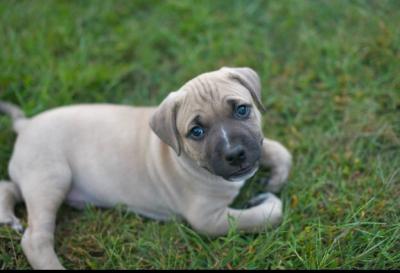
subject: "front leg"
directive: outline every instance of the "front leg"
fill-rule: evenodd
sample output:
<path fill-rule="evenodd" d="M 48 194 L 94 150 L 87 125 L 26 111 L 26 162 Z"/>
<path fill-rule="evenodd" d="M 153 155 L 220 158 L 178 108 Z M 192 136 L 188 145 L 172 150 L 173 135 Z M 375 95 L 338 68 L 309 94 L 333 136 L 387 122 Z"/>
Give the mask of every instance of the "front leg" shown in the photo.
<path fill-rule="evenodd" d="M 271 193 L 263 194 L 263 202 L 251 208 L 241 210 L 224 207 L 219 208 L 216 206 L 218 202 L 213 202 L 209 200 L 206 202 L 198 203 L 198 206 L 191 210 L 189 215 L 186 217 L 188 221 L 194 229 L 201 233 L 213 236 L 225 235 L 229 232 L 230 223 L 229 219 L 232 218 L 236 224 L 238 230 L 249 232 L 257 232 L 265 230 L 266 227 L 275 227 L 281 223 L 282 219 L 282 203 L 280 199 Z"/>
<path fill-rule="evenodd" d="M 261 161 L 260 162 L 261 166 L 266 167 L 271 169 L 271 177 L 267 180 L 266 185 L 266 191 L 272 192 L 276 193 L 280 191 L 285 184 L 287 180 L 292 163 L 292 157 L 288 150 L 281 144 L 279 142 L 264 138 L 261 157 Z"/>

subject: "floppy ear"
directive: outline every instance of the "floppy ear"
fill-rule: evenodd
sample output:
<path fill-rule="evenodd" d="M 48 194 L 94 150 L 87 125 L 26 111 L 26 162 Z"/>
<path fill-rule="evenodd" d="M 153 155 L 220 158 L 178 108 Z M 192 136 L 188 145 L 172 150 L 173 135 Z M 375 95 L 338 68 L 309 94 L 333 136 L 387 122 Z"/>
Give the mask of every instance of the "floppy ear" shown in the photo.
<path fill-rule="evenodd" d="M 245 67 L 241 68 L 237 68 L 223 67 L 222 70 L 226 70 L 227 71 L 230 78 L 236 80 L 241 84 L 248 89 L 251 95 L 257 106 L 261 112 L 265 112 L 265 108 L 262 104 L 261 99 L 261 84 L 260 79 L 258 75 L 253 69 Z"/>
<path fill-rule="evenodd" d="M 176 118 L 179 105 L 176 97 L 177 96 L 176 92 L 171 92 L 164 100 L 159 106 L 151 118 L 149 125 L 156 135 L 166 144 L 172 147 L 179 157 L 181 152 L 181 148 L 178 136 L 178 132 L 176 124 Z"/>

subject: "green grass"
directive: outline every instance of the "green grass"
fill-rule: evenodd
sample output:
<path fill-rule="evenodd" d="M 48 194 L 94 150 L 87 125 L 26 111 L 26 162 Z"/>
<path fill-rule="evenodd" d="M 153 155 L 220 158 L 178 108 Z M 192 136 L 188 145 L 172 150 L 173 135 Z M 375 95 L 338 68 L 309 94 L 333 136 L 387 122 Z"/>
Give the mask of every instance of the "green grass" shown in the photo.
<path fill-rule="evenodd" d="M 84 102 L 108 102 L 133 105 L 157 105 L 169 93 L 197 74 L 227 66 L 250 66 L 259 73 L 263 86 L 263 101 L 268 109 L 262 120 L 265 136 L 281 141 L 294 155 L 294 164 L 289 183 L 281 194 L 284 204 L 284 222 L 278 229 L 251 235 L 238 233 L 234 229 L 226 236 L 212 239 L 199 235 L 186 225 L 178 222 L 161 223 L 139 217 L 120 208 L 105 210 L 89 207 L 82 212 L 64 206 L 60 209 L 56 237 L 56 251 L 67 268 L 242 268 L 253 269 L 380 268 L 389 269 L 400 268 L 400 1 L 305 1 L 301 0 L 283 1 L 180 1 L 14 1 L 2 0 L 0 6 L 0 99 L 20 104 L 29 116 L 53 107 Z M 5 227 L 0 227 L 0 269 L 30 268 L 20 246 L 21 235 Z M 1 117 L 0 122 L 0 177 L 7 178 L 7 165 L 15 138 L 8 119 Z M 266 173 L 261 171 L 245 188 L 234 205 L 240 206 L 257 191 L 257 180 Z M 21 204 L 16 210 L 26 226 L 26 210 Z"/>

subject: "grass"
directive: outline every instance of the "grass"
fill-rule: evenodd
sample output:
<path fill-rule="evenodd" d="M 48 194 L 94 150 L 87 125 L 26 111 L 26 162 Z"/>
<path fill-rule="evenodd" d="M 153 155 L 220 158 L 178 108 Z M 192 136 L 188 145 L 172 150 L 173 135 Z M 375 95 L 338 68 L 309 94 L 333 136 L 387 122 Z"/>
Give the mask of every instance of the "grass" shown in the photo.
<path fill-rule="evenodd" d="M 197 74 L 224 66 L 250 66 L 259 73 L 263 86 L 263 100 L 268 110 L 263 119 L 264 134 L 285 144 L 294 155 L 294 164 L 289 183 L 280 196 L 284 203 L 284 222 L 278 229 L 251 235 L 241 234 L 233 229 L 227 236 L 212 239 L 199 235 L 182 222 L 159 223 L 126 212 L 120 207 L 108 211 L 90 207 L 81 212 L 64 206 L 60 209 L 56 237 L 56 250 L 66 268 L 139 268 L 174 269 L 189 268 L 282 269 L 286 268 L 303 269 L 337 268 L 348 269 L 400 269 L 400 1 L 329 1 L 325 0 L 313 1 L 193 1 L 0 1 L 0 99 L 18 103 L 29 116 L 53 107 L 84 102 L 108 102 L 133 105 L 158 105 L 166 95 Z M 30 268 L 20 246 L 21 235 L 2 226 L 0 232 L 0 269 Z M 7 165 L 15 138 L 8 119 L 1 117 L 0 122 L 0 177 L 7 178 Z M 259 178 L 267 174 L 264 170 L 248 183 L 234 205 L 239 207 L 256 192 Z M 26 210 L 21 204 L 16 210 L 26 226 Z"/>

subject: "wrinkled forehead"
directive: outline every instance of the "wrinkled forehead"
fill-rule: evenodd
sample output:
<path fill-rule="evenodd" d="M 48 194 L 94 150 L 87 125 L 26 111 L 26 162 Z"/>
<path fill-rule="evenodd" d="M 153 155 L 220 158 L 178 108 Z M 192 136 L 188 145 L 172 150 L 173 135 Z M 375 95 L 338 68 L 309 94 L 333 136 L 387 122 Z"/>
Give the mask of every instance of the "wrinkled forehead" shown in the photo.
<path fill-rule="evenodd" d="M 231 99 L 236 99 L 249 100 L 251 103 L 251 96 L 244 86 L 240 84 L 236 81 L 223 76 L 226 75 L 219 71 L 214 72 L 205 73 L 191 80 L 184 85 L 180 90 L 185 93 L 185 105 L 190 105 L 191 108 L 196 105 L 202 107 L 205 105 L 216 103 L 224 103 Z"/>
<path fill-rule="evenodd" d="M 185 125 L 195 119 L 202 119 L 206 122 L 211 122 L 206 119 L 216 119 L 220 116 L 223 116 L 232 111 L 232 105 L 237 104 L 252 104 L 252 99 L 251 95 L 246 88 L 237 82 L 222 75 L 214 72 L 215 73 L 206 73 L 199 76 L 186 83 L 179 92 L 183 92 L 184 96 L 182 101 L 177 119 L 178 124 Z"/>

